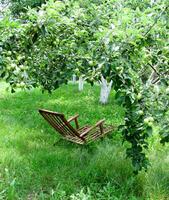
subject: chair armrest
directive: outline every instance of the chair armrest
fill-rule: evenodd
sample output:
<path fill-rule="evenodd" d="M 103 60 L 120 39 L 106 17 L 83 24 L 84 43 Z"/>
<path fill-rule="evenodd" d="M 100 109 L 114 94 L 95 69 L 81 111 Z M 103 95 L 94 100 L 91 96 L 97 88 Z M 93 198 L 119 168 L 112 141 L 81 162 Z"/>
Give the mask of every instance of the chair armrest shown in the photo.
<path fill-rule="evenodd" d="M 98 121 L 95 126 L 95 127 L 98 126 L 99 126 L 105 122 L 105 119 L 101 119 L 103 120 Z"/>
<path fill-rule="evenodd" d="M 69 123 L 74 120 L 76 125 L 77 130 L 79 127 L 79 125 L 77 119 L 79 116 L 79 114 L 76 115 L 68 119 L 67 122 Z"/>
<path fill-rule="evenodd" d="M 79 136 L 82 137 L 89 133 L 90 131 L 99 126 L 100 127 L 100 131 L 103 132 L 103 124 L 105 120 L 106 119 L 101 119 L 103 120 L 98 121 L 95 125 L 88 129 L 83 133 Z"/>
<path fill-rule="evenodd" d="M 76 115 L 68 119 L 67 121 L 70 122 L 74 120 L 79 117 L 79 114 Z"/>

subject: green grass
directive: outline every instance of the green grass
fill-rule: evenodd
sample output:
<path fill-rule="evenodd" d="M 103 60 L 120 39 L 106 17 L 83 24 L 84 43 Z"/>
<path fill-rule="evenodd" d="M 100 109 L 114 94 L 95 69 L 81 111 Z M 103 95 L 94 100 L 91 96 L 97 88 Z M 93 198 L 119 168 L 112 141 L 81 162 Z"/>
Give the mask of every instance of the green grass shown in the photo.
<path fill-rule="evenodd" d="M 108 106 L 103 106 L 98 103 L 99 91 L 99 86 L 92 87 L 86 84 L 83 92 L 78 92 L 77 85 L 65 85 L 58 89 L 51 95 L 44 93 L 43 95 L 39 89 L 34 89 L 30 91 L 17 91 L 14 95 L 6 91 L 7 84 L 0 83 L 0 199 L 7 199 L 11 200 L 18 199 L 39 199 L 64 200 L 68 199 L 77 200 L 93 200 L 97 199 L 106 200 L 114 200 L 118 199 L 122 200 L 149 199 L 169 199 L 169 146 L 163 147 L 157 142 L 158 139 L 156 135 L 150 142 L 151 145 L 149 153 L 152 164 L 147 173 L 142 172 L 138 176 L 134 176 L 132 172 L 131 161 L 125 158 L 125 148 L 121 141 L 121 134 L 118 132 L 112 133 L 111 135 L 88 146 L 81 146 L 73 144 L 67 141 L 61 140 L 59 135 L 51 128 L 37 112 L 38 108 L 43 108 L 64 113 L 67 118 L 79 112 L 80 125 L 96 123 L 100 118 L 106 118 L 106 123 L 117 125 L 122 124 L 124 112 L 122 107 L 117 104 L 114 98 L 114 93 L 112 92 Z M 57 146 L 52 145 L 58 141 Z"/>

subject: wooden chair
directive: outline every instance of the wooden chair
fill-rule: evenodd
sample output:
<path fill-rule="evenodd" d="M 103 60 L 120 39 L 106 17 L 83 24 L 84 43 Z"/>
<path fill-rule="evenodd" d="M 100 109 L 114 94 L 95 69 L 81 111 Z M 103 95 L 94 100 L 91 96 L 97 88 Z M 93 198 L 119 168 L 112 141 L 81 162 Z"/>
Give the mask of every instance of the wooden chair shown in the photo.
<path fill-rule="evenodd" d="M 79 115 L 76 115 L 67 120 L 66 119 L 63 113 L 54 112 L 42 109 L 39 109 L 40 114 L 44 117 L 53 128 L 62 135 L 65 139 L 75 143 L 80 144 L 88 143 L 97 139 L 111 132 L 114 128 L 113 126 L 105 126 L 103 125 L 105 120 L 104 119 L 99 121 L 93 126 L 85 126 L 80 128 L 77 119 Z M 76 128 L 75 128 L 69 123 L 73 121 L 74 121 L 76 126 Z"/>

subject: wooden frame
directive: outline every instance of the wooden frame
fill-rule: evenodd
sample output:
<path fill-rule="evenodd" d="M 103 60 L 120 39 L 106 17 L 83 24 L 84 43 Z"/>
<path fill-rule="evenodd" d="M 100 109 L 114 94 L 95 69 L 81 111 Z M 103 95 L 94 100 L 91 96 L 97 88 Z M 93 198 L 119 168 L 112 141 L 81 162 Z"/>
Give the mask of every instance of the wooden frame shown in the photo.
<path fill-rule="evenodd" d="M 104 125 L 105 119 L 103 119 L 99 121 L 93 126 L 87 126 L 87 125 L 80 128 L 79 126 L 78 119 L 79 115 L 78 114 L 72 117 L 67 120 L 66 119 L 64 115 L 64 114 L 47 110 L 41 109 L 39 109 L 39 112 L 45 119 L 55 130 L 61 134 L 64 139 L 65 137 L 65 139 L 78 144 L 83 144 L 91 142 L 111 132 L 114 128 L 113 126 Z M 76 128 L 75 128 L 70 124 L 73 120 L 74 121 Z"/>

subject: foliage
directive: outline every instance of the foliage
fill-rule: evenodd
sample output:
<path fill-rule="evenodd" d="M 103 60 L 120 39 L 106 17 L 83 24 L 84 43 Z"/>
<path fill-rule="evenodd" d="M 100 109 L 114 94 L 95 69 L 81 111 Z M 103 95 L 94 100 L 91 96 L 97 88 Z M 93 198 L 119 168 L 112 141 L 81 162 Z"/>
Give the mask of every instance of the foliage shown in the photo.
<path fill-rule="evenodd" d="M 4 77 L 10 83 L 13 93 L 17 87 L 28 88 L 35 87 L 40 85 L 43 89 L 51 92 L 57 88 L 63 83 L 67 83 L 74 72 L 79 76 L 84 75 L 91 84 L 100 79 L 101 74 L 109 80 L 113 80 L 114 89 L 118 92 L 116 96 L 125 109 L 125 121 L 124 125 L 120 127 L 122 130 L 124 141 L 128 141 L 131 145 L 127 150 L 127 156 L 132 158 L 132 162 L 136 173 L 143 168 L 147 168 L 148 162 L 145 151 L 148 146 L 147 139 L 152 133 L 152 123 L 154 120 L 151 116 L 148 106 L 146 102 L 147 91 L 145 84 L 149 79 L 152 69 L 156 70 L 159 80 L 164 78 L 162 74 L 166 75 L 168 68 L 168 5 L 167 1 L 150 1 L 144 0 L 142 3 L 130 0 L 126 1 L 118 0 L 100 1 L 90 0 L 84 1 L 80 0 L 76 1 L 50 1 L 39 9 L 41 10 L 31 9 L 19 19 L 20 26 L 11 28 L 12 35 L 5 35 L 2 43 L 3 53 L 3 60 L 1 77 Z"/>
<path fill-rule="evenodd" d="M 12 13 L 15 17 L 23 13 L 27 12 L 28 8 L 38 8 L 47 1 L 45 0 L 25 0 L 27 1 L 23 0 L 1 0 L 3 4 L 7 4 L 10 9 Z"/>
<path fill-rule="evenodd" d="M 149 91 L 148 96 L 152 95 L 151 96 L 151 103 L 150 101 L 150 97 L 148 98 L 147 99 L 147 107 L 149 108 L 149 112 L 153 115 L 155 116 L 156 123 L 161 125 L 160 126 L 159 129 L 160 127 L 159 133 L 161 136 L 161 143 L 164 144 L 167 142 L 169 142 L 169 105 L 169 87 L 165 87 L 165 85 L 159 86 L 156 85 Z M 151 104 L 152 105 L 153 103 L 154 107 L 152 108 Z"/>

